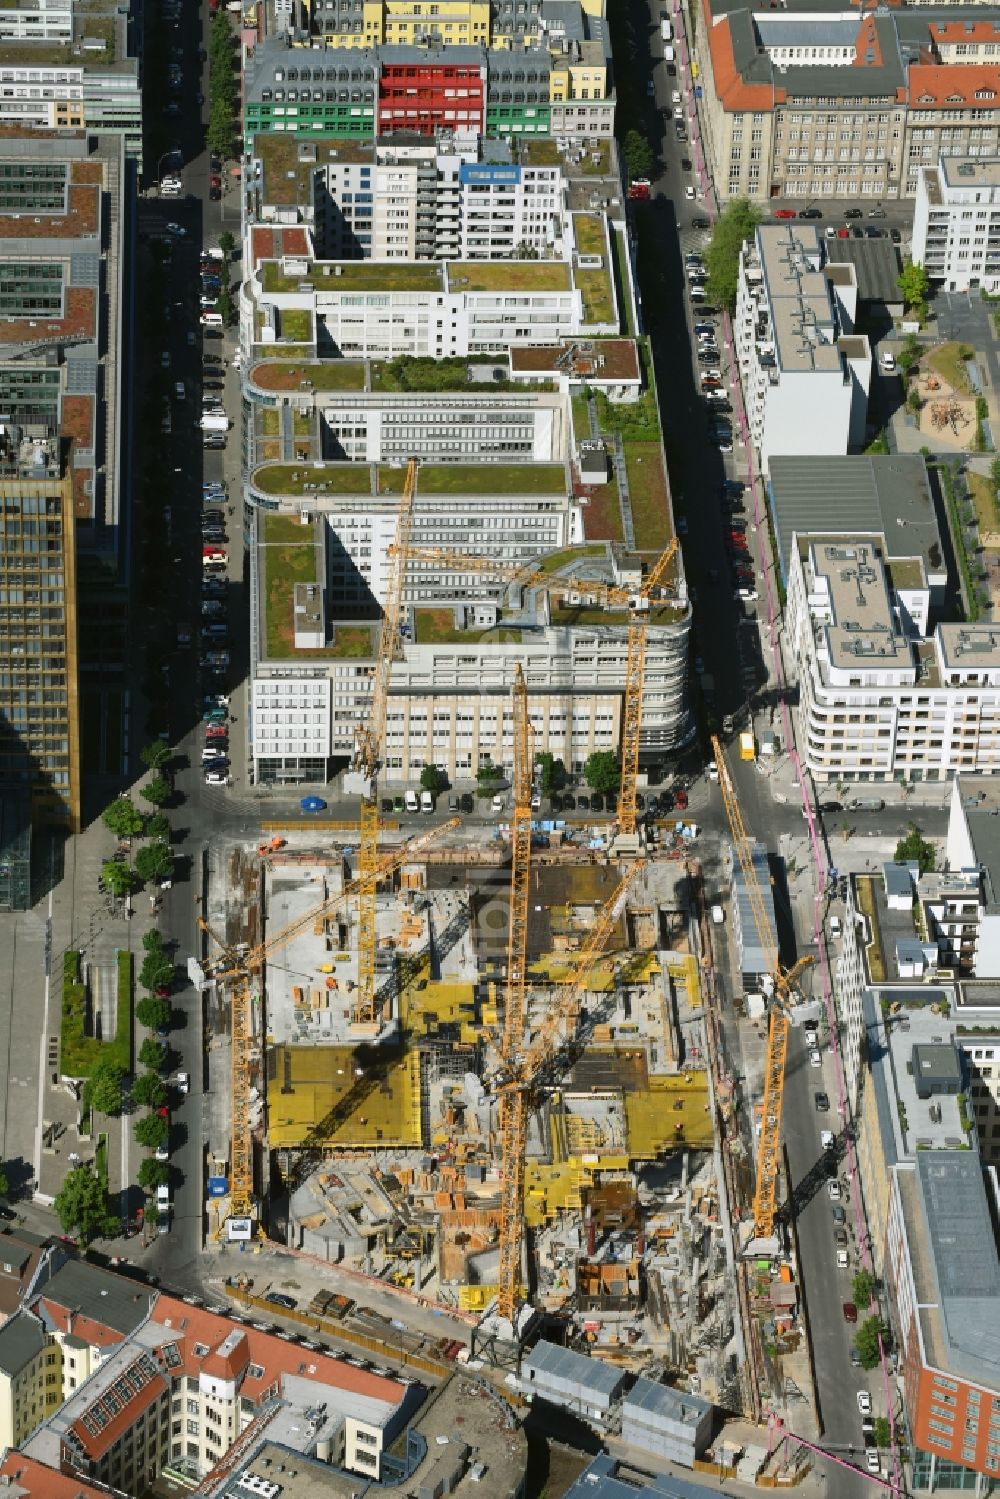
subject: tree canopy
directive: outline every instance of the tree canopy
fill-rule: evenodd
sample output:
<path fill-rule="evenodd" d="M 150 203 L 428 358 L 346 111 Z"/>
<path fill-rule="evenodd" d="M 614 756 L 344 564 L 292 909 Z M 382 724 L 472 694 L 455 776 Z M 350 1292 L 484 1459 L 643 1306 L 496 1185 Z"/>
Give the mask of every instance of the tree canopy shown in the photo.
<path fill-rule="evenodd" d="M 616 754 L 611 751 L 594 751 L 584 765 L 584 777 L 587 783 L 594 791 L 604 794 L 616 792 L 620 783 L 620 768 Z"/>
<path fill-rule="evenodd" d="M 139 1164 L 137 1175 L 139 1185 L 148 1191 L 153 1192 L 159 1186 L 164 1185 L 168 1182 L 170 1173 L 169 1163 L 157 1161 L 152 1156 L 146 1156 Z"/>
<path fill-rule="evenodd" d="M 134 1127 L 134 1132 L 137 1143 L 147 1149 L 153 1149 L 166 1143 L 169 1135 L 169 1125 L 167 1119 L 157 1113 L 149 1113 L 138 1118 Z"/>
<path fill-rule="evenodd" d="M 147 1037 L 142 1043 L 138 1052 L 138 1061 L 141 1066 L 155 1072 L 163 1066 L 166 1058 L 166 1047 L 163 1042 L 152 1037 Z"/>
<path fill-rule="evenodd" d="M 763 218 L 763 211 L 744 197 L 729 201 L 716 222 L 710 242 L 704 253 L 704 261 L 708 276 L 708 293 L 712 300 L 732 311 L 736 303 L 739 257 L 743 246 L 753 235 L 755 228 Z"/>
<path fill-rule="evenodd" d="M 106 1193 L 102 1183 L 88 1164 L 81 1164 L 68 1172 L 53 1204 L 63 1232 L 67 1234 L 76 1233 L 84 1247 L 96 1238 L 114 1231 L 114 1225 L 111 1221 Z"/>
<path fill-rule="evenodd" d="M 655 158 L 653 150 L 646 138 L 639 130 L 631 129 L 626 134 L 622 142 L 622 152 L 630 181 L 650 178 L 654 170 Z"/>
<path fill-rule="evenodd" d="M 146 996 L 139 1000 L 135 1008 L 136 1017 L 140 1024 L 146 1028 L 153 1031 L 169 1027 L 172 1017 L 172 1009 L 169 1000 L 150 996 Z"/>
<path fill-rule="evenodd" d="M 146 767 L 152 770 L 159 770 L 172 758 L 172 752 L 169 746 L 160 740 L 156 740 L 145 746 L 140 750 L 140 759 Z"/>
<path fill-rule="evenodd" d="M 916 862 L 919 867 L 919 872 L 923 874 L 933 870 L 936 862 L 936 853 L 934 847 L 923 837 L 916 823 L 911 823 L 909 831 L 897 844 L 894 859 L 898 862 Z"/>
<path fill-rule="evenodd" d="M 883 1345 L 889 1347 L 889 1331 L 877 1316 L 870 1316 L 859 1326 L 856 1338 L 856 1342 L 863 1369 L 870 1370 L 877 1366 L 880 1359 L 880 1338 Z"/>
<path fill-rule="evenodd" d="M 102 814 L 102 820 L 107 828 L 118 838 L 130 838 L 139 835 L 143 829 L 143 817 L 128 797 L 123 796 L 118 798 L 107 807 Z"/>
<path fill-rule="evenodd" d="M 153 842 L 138 849 L 135 858 L 135 872 L 142 881 L 168 879 L 173 875 L 174 861 L 170 846 L 163 842 Z"/>
<path fill-rule="evenodd" d="M 140 794 L 155 806 L 162 806 L 170 797 L 172 793 L 172 788 L 169 781 L 163 775 L 158 773 L 151 777 L 149 781 L 140 788 Z"/>
<path fill-rule="evenodd" d="M 174 964 L 165 953 L 153 951 L 146 954 L 139 972 L 139 984 L 147 990 L 154 990 L 168 986 L 174 978 Z"/>
<path fill-rule="evenodd" d="M 565 767 L 563 761 L 555 757 L 548 751 L 539 753 L 536 758 L 539 771 L 539 783 L 542 795 L 549 796 L 561 789 L 565 782 Z"/>
<path fill-rule="evenodd" d="M 431 795 L 435 795 L 444 790 L 447 784 L 447 778 L 437 765 L 429 764 L 422 768 L 420 776 L 420 784 L 423 790 L 428 791 Z"/>
<path fill-rule="evenodd" d="M 171 825 L 168 817 L 163 812 L 157 812 L 147 818 L 144 831 L 146 836 L 155 840 L 165 842 L 169 841 L 171 830 Z"/>
<path fill-rule="evenodd" d="M 167 1093 L 166 1086 L 156 1073 L 147 1072 L 140 1075 L 135 1081 L 132 1088 L 132 1095 L 135 1103 L 152 1108 L 160 1108 L 166 1103 Z"/>
<path fill-rule="evenodd" d="M 102 865 L 102 878 L 109 893 L 115 896 L 124 896 L 133 892 L 137 884 L 135 873 L 131 866 L 123 861 L 109 860 Z"/>
<path fill-rule="evenodd" d="M 906 260 L 897 278 L 897 282 L 906 307 L 919 307 L 926 301 L 930 288 L 930 279 L 927 270 L 922 266 L 910 260 Z"/>
<path fill-rule="evenodd" d="M 104 1054 L 96 1063 L 89 1078 L 84 1083 L 81 1101 L 86 1109 L 92 1108 L 106 1115 L 117 1116 L 123 1111 L 123 1086 L 127 1067 Z"/>

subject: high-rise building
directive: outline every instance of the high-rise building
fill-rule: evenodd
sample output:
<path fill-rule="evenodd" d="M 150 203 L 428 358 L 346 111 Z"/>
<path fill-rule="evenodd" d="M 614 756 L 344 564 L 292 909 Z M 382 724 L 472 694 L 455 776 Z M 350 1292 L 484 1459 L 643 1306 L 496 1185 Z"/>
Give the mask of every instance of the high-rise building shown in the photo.
<path fill-rule="evenodd" d="M 918 176 L 913 226 L 912 259 L 924 267 L 933 281 L 942 283 L 946 290 L 962 292 L 978 289 L 994 297 L 1000 292 L 1000 157 L 942 155 L 936 165 L 922 168 Z"/>

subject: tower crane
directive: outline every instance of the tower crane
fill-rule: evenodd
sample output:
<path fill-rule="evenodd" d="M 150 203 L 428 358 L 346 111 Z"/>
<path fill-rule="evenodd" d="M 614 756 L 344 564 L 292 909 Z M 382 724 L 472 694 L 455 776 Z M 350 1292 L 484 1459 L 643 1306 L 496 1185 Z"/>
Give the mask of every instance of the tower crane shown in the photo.
<path fill-rule="evenodd" d="M 347 883 L 339 892 L 307 911 L 251 949 L 225 941 L 199 916 L 198 926 L 218 948 L 218 955 L 208 966 L 213 978 L 229 988 L 231 1020 L 232 1153 L 230 1173 L 230 1219 L 252 1219 L 254 1206 L 252 1140 L 250 1117 L 250 1057 L 253 1040 L 251 1021 L 251 981 L 270 957 L 300 933 L 362 892 L 366 880 L 373 888 L 442 833 L 459 825 L 457 817 L 424 833 L 377 861 L 372 871 Z"/>
<path fill-rule="evenodd" d="M 630 838 L 635 833 L 637 788 L 649 607 L 654 590 L 662 586 L 662 580 L 678 549 L 678 540 L 673 537 L 645 577 L 638 593 L 619 587 L 572 576 L 544 572 L 532 566 L 472 556 L 438 548 L 407 547 L 405 561 L 410 562 L 438 562 L 452 568 L 505 578 L 522 586 L 540 587 L 552 592 L 571 590 L 596 596 L 605 607 L 627 609 L 626 668 L 621 741 L 621 772 L 618 802 L 618 823 L 622 834 Z"/>
<path fill-rule="evenodd" d="M 514 800 L 511 828 L 512 861 L 504 1019 L 501 1054 L 505 1059 L 515 1054 L 523 1042 L 527 951 L 528 902 L 530 868 L 533 776 L 533 734 L 528 717 L 527 690 L 522 668 L 518 663 L 513 688 L 513 786 Z"/>
<path fill-rule="evenodd" d="M 766 906 L 752 855 L 749 836 L 721 743 L 714 735 L 711 741 L 735 852 L 742 872 L 759 944 L 766 958 L 768 972 L 773 988 L 770 1007 L 765 1065 L 762 1123 L 758 1147 L 753 1212 L 755 1232 L 759 1237 L 772 1237 L 777 1210 L 784 1084 L 791 1011 L 798 996 L 797 979 L 814 960 L 808 956 L 799 959 L 791 969 L 785 969 L 780 962 L 776 934 Z"/>
<path fill-rule="evenodd" d="M 614 892 L 596 917 L 586 943 L 573 968 L 567 987 L 547 1014 L 535 1034 L 525 1041 L 523 1035 L 509 1052 L 502 1051 L 495 1089 L 499 1097 L 501 1146 L 501 1192 L 497 1316 L 516 1333 L 516 1319 L 520 1298 L 522 1247 L 523 1242 L 525 1154 L 531 1095 L 544 1073 L 559 1055 L 567 1023 L 574 1018 L 591 972 L 609 940 L 622 913 L 630 888 L 643 866 L 637 860 L 627 867 Z"/>
<path fill-rule="evenodd" d="M 360 806 L 359 873 L 362 881 L 359 904 L 358 968 L 358 995 L 352 1013 L 353 1023 L 371 1027 L 377 1021 L 376 958 L 377 882 L 372 876 L 378 861 L 378 835 L 377 770 L 383 753 L 388 694 L 392 665 L 398 646 L 403 587 L 416 491 L 417 459 L 409 459 L 399 509 L 395 540 L 389 554 L 389 569 L 366 724 L 359 725 L 354 767 L 366 778 Z"/>

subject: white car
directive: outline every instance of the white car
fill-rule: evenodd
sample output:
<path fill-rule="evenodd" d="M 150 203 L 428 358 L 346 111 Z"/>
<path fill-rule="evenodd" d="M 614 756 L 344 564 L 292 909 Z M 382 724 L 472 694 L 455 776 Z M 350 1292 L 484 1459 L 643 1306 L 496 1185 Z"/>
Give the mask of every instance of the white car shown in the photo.
<path fill-rule="evenodd" d="M 841 1200 L 842 1194 L 840 1183 L 836 1178 L 830 1178 L 827 1182 L 827 1189 L 830 1200 L 836 1202 Z"/>
<path fill-rule="evenodd" d="M 714 759 L 709 762 L 707 769 L 709 781 L 717 782 L 719 778 L 718 763 Z"/>
<path fill-rule="evenodd" d="M 858 1390 L 856 1396 L 858 1409 L 861 1416 L 869 1416 L 872 1412 L 872 1401 L 870 1393 L 865 1390 Z"/>
<path fill-rule="evenodd" d="M 848 1249 L 838 1249 L 836 1253 L 836 1261 L 837 1269 L 845 1271 L 849 1269 L 850 1264 L 849 1253 Z"/>
<path fill-rule="evenodd" d="M 673 89 L 671 95 L 671 101 L 672 105 L 677 106 L 681 105 L 682 101 L 682 97 L 680 91 L 676 89 Z"/>
<path fill-rule="evenodd" d="M 804 1029 L 804 1040 L 807 1047 L 813 1048 L 817 1046 L 818 1042 L 818 1033 L 815 1025 L 807 1024 Z"/>
<path fill-rule="evenodd" d="M 809 1052 L 809 1062 L 811 1067 L 819 1069 L 822 1065 L 822 1058 L 821 1053 L 818 1049 L 814 1048 Z"/>
<path fill-rule="evenodd" d="M 169 1210 L 171 1205 L 170 1189 L 167 1184 L 159 1184 L 156 1190 L 156 1201 L 158 1210 L 162 1211 Z"/>
<path fill-rule="evenodd" d="M 184 1071 L 180 1071 L 175 1076 L 173 1080 L 174 1085 L 181 1095 L 187 1095 L 189 1091 L 189 1074 Z"/>
<path fill-rule="evenodd" d="M 227 775 L 221 771 L 209 771 L 205 773 L 204 780 L 206 785 L 226 785 L 228 781 Z"/>
<path fill-rule="evenodd" d="M 735 593 L 735 597 L 743 602 L 756 602 L 759 597 L 758 592 L 755 588 L 739 587 Z"/>
<path fill-rule="evenodd" d="M 701 379 L 703 383 L 706 380 L 722 380 L 722 372 L 720 368 L 711 367 L 701 371 Z"/>
<path fill-rule="evenodd" d="M 834 1149 L 835 1138 L 833 1132 L 829 1130 L 822 1130 L 820 1137 L 821 1148 L 825 1151 Z"/>
<path fill-rule="evenodd" d="M 689 184 L 685 188 L 685 199 L 692 202 L 696 197 L 696 190 L 694 186 Z"/>
<path fill-rule="evenodd" d="M 865 1453 L 866 1467 L 869 1474 L 876 1475 L 881 1475 L 881 1462 L 879 1452 L 874 1448 L 868 1448 Z"/>
<path fill-rule="evenodd" d="M 156 1147 L 155 1154 L 155 1160 L 161 1163 L 165 1163 L 169 1161 L 169 1150 L 167 1144 L 161 1144 Z"/>

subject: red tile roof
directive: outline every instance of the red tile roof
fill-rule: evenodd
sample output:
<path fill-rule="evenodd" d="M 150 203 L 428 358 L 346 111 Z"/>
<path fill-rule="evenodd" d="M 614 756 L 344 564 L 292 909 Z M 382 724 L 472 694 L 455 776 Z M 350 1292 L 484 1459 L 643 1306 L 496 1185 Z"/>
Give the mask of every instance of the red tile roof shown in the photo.
<path fill-rule="evenodd" d="M 16 1451 L 8 1451 L 0 1465 L 0 1473 L 19 1485 L 21 1491 L 35 1499 L 107 1499 L 106 1491 L 98 1489 L 74 1477 L 62 1473 Z"/>
<path fill-rule="evenodd" d="M 855 43 L 856 52 L 853 66 L 861 67 L 882 66 L 884 61 L 874 17 L 869 15 L 862 17 Z"/>
<path fill-rule="evenodd" d="M 251 1364 L 264 1371 L 260 1376 L 244 1374 L 239 1393 L 256 1400 L 284 1376 L 302 1377 L 392 1405 L 402 1403 L 406 1388 L 395 1380 L 353 1366 L 341 1360 L 291 1344 L 276 1335 L 236 1323 L 230 1319 L 161 1294 L 153 1311 L 152 1324 L 159 1324 L 180 1337 L 179 1350 L 183 1361 L 171 1372 L 196 1376 L 202 1369 L 211 1377 L 231 1379 Z M 224 1361 L 218 1352 L 221 1344 L 238 1327 L 242 1336 Z M 200 1358 L 193 1351 L 197 1344 L 211 1350 Z"/>
<path fill-rule="evenodd" d="M 961 20 L 945 21 L 932 20 L 929 16 L 928 22 L 931 39 L 938 45 L 945 44 L 977 42 L 995 42 L 997 35 L 993 19 L 981 22 Z"/>
<path fill-rule="evenodd" d="M 38 1303 L 32 1302 L 64 1335 L 71 1336 L 90 1346 L 103 1349 L 114 1348 L 125 1341 L 125 1335 L 96 1320 L 58 1305 L 43 1294 Z"/>
<path fill-rule="evenodd" d="M 761 111 L 772 111 L 776 103 L 784 102 L 786 95 L 784 88 L 770 84 L 749 84 L 744 82 L 735 64 L 729 18 L 725 17 L 713 22 L 709 0 L 702 0 L 704 23 L 707 27 L 716 93 L 720 103 L 726 112 Z"/>
<path fill-rule="evenodd" d="M 909 103 L 913 109 L 933 109 L 944 107 L 994 108 L 1000 88 L 1000 72 L 996 63 L 986 64 L 912 64 L 909 71 Z M 991 100 L 975 99 L 976 92 L 990 92 L 994 95 Z"/>
<path fill-rule="evenodd" d="M 95 1397 L 69 1429 L 89 1458 L 96 1461 L 109 1451 L 146 1410 L 171 1388 L 165 1375 L 156 1371 L 148 1378 L 142 1368 L 142 1355 L 137 1348 L 138 1357 L 134 1365 L 122 1365 L 122 1372 L 127 1368 L 138 1369 L 141 1385 L 127 1401 L 116 1400 L 119 1409 L 115 1410 L 107 1403 L 107 1394 Z M 98 1427 L 91 1413 L 100 1411 L 105 1422 Z M 115 1381 L 115 1390 L 121 1389 L 121 1381 Z"/>

